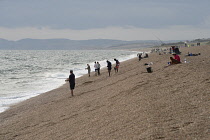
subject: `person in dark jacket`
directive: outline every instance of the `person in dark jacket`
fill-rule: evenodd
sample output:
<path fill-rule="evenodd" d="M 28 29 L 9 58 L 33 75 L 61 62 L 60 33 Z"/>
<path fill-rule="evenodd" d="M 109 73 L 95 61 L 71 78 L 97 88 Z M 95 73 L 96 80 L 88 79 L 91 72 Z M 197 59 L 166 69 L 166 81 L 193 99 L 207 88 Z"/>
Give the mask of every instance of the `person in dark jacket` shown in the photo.
<path fill-rule="evenodd" d="M 98 66 L 97 72 L 98 70 L 98 75 L 100 75 L 100 68 L 101 66 L 99 62 L 97 62 L 97 68 Z"/>
<path fill-rule="evenodd" d="M 73 93 L 73 91 L 75 87 L 75 76 L 72 69 L 71 71 L 70 69 L 70 74 L 68 79 L 65 80 L 68 81 L 69 81 L 71 93 L 72 96 L 74 96 Z"/>
<path fill-rule="evenodd" d="M 142 53 L 138 53 L 137 55 L 139 58 L 139 62 L 142 58 Z"/>
<path fill-rule="evenodd" d="M 107 60 L 107 64 L 109 76 L 110 76 L 111 71 L 112 67 L 112 66 L 111 62 Z"/>

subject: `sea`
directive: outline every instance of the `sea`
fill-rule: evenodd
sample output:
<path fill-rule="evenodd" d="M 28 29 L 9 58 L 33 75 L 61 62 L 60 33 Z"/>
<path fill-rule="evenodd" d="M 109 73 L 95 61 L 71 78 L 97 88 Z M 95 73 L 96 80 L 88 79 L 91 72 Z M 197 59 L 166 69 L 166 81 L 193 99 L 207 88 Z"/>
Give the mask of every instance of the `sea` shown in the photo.
<path fill-rule="evenodd" d="M 77 78 L 88 73 L 85 69 L 89 63 L 91 67 L 91 71 L 94 71 L 94 62 L 96 61 L 100 63 L 102 68 L 106 67 L 107 65 L 106 61 L 108 60 L 114 63 L 114 58 L 115 58 L 122 62 L 135 57 L 138 52 L 132 51 L 110 50 L 0 50 L 0 113 L 4 111 L 10 107 L 10 106 L 30 98 L 62 86 L 65 82 L 65 80 L 69 75 L 69 70 L 72 69 L 76 77 Z"/>

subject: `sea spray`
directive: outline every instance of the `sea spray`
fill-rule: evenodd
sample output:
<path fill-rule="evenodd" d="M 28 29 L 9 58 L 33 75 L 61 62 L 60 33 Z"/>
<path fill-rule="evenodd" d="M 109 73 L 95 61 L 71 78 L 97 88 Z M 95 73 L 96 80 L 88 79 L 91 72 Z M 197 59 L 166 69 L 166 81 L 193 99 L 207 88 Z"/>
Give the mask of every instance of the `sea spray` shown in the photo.
<path fill-rule="evenodd" d="M 1 85 L 0 90 L 0 112 L 2 112 L 8 108 L 11 105 L 22 101 L 59 87 L 65 83 L 64 80 L 68 77 L 70 69 L 73 69 L 76 76 L 76 78 L 88 73 L 85 69 L 86 65 L 90 64 L 92 71 L 94 71 L 93 65 L 95 61 L 100 63 L 102 68 L 106 67 L 106 60 L 110 60 L 113 64 L 116 57 L 120 62 L 136 57 L 137 52 L 133 51 L 104 50 L 92 50 L 58 51 L 47 50 L 43 51 L 35 51 L 23 50 L 21 51 L 0 51 L 0 63 L 1 61 L 0 70 L 0 81 Z"/>

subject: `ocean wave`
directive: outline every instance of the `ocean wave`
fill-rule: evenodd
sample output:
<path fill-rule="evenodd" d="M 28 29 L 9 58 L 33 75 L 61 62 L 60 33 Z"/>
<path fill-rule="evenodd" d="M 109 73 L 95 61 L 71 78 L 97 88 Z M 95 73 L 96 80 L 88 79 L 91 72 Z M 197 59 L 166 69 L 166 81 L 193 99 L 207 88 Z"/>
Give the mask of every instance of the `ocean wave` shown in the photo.
<path fill-rule="evenodd" d="M 82 51 L 35 51 L 24 51 L 11 53 L 11 52 L 3 54 L 0 59 L 4 58 L 15 60 L 16 58 L 15 64 L 14 62 L 2 61 L 0 73 L 1 77 L 1 85 L 5 88 L 0 88 L 0 92 L 6 94 L 0 94 L 0 102 L 4 102 L 3 106 L 0 105 L 0 112 L 13 103 L 17 103 L 24 100 L 56 88 L 60 86 L 65 83 L 65 79 L 69 76 L 69 69 L 75 70 L 74 71 L 76 78 L 88 73 L 85 69 L 89 63 L 93 72 L 94 70 L 94 62 L 96 61 L 100 63 L 102 69 L 107 66 L 106 60 L 111 60 L 112 63 L 115 63 L 113 59 L 116 58 L 121 62 L 129 59 L 137 55 L 135 52 L 125 51 L 117 51 L 105 50 L 107 51 L 100 50 Z M 8 54 L 11 57 L 7 57 Z"/>
<path fill-rule="evenodd" d="M 85 63 L 78 62 L 74 62 L 70 64 L 75 65 L 80 65 Z"/>
<path fill-rule="evenodd" d="M 10 78 L 8 79 L 20 79 L 22 78 L 14 77 L 12 77 Z"/>

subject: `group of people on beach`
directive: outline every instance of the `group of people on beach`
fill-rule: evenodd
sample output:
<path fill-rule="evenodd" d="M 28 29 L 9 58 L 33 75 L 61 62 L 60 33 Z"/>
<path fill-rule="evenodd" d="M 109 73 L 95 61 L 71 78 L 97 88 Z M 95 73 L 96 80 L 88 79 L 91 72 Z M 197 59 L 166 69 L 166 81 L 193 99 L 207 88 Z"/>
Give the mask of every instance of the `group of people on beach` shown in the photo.
<path fill-rule="evenodd" d="M 175 51 L 175 48 L 174 50 L 172 46 L 172 49 L 169 49 L 173 51 L 171 52 L 170 52 L 173 56 L 174 57 L 170 57 L 170 62 L 167 63 L 170 65 L 177 64 L 181 63 L 180 57 L 177 53 L 177 52 L 181 53 L 179 51 Z M 65 80 L 68 81 L 69 81 L 71 93 L 72 97 L 73 95 L 73 91 L 75 87 L 75 76 L 72 69 L 71 71 L 70 69 L 70 74 L 68 79 Z M 100 70 L 101 66 L 99 62 L 94 62 L 95 76 L 99 76 L 100 74 Z M 105 61 L 107 62 L 107 68 L 109 77 L 111 76 L 112 64 L 109 60 Z M 115 59 L 113 60 L 117 63 L 116 64 L 114 68 L 116 74 L 117 73 L 119 68 L 120 64 L 119 60 Z M 139 59 L 139 61 L 143 58 L 147 58 L 149 57 L 147 53 L 146 52 L 144 57 L 142 57 L 142 54 L 144 53 L 138 53 L 137 55 Z M 88 70 L 88 76 L 90 77 L 91 72 L 91 68 L 89 64 L 87 64 L 87 66 L 88 67 L 84 68 Z"/>
<path fill-rule="evenodd" d="M 101 64 L 100 66 L 99 62 L 95 62 L 94 66 L 95 70 L 95 76 L 100 75 L 100 70 Z M 90 74 L 88 70 L 88 72 L 90 78 Z"/>
<path fill-rule="evenodd" d="M 107 60 L 107 65 L 109 77 L 111 75 L 112 63 L 111 62 Z M 116 64 L 114 68 L 116 74 L 117 73 L 119 68 L 120 64 L 119 60 L 115 59 L 113 60 L 117 63 Z"/>
<path fill-rule="evenodd" d="M 70 86 L 71 94 L 73 96 L 74 96 L 73 91 L 75 87 L 75 76 L 72 69 L 71 71 L 70 69 L 70 73 L 69 78 L 68 78 L 64 81 L 68 81 Z M 100 63 L 95 61 L 94 63 L 95 75 L 95 76 L 100 75 L 100 70 L 101 66 Z M 107 60 L 106 63 L 107 61 L 107 66 L 109 77 L 111 76 L 112 63 L 111 62 Z M 114 66 L 115 73 L 118 72 L 119 67 L 120 63 L 118 59 L 117 61 L 116 57 L 114 60 L 116 63 L 115 68 Z M 88 63 L 87 66 L 88 67 L 84 68 L 88 70 L 88 75 L 90 78 L 91 68 L 89 64 Z"/>
<path fill-rule="evenodd" d="M 139 59 L 139 61 L 144 58 L 148 58 L 149 57 L 148 52 L 147 54 L 146 52 L 144 57 L 141 56 L 145 53 L 144 52 L 142 53 L 138 53 L 137 56 Z"/>
<path fill-rule="evenodd" d="M 177 64 L 181 63 L 181 60 L 179 55 L 177 55 L 182 53 L 179 51 L 179 47 L 177 46 L 172 46 L 169 48 L 171 55 L 172 53 L 173 57 L 170 57 L 170 62 L 168 64 L 170 65 Z"/>
<path fill-rule="evenodd" d="M 177 54 L 181 54 L 180 50 L 179 52 L 179 47 L 177 46 L 172 46 L 169 48 L 165 49 L 164 48 L 164 53 L 160 53 L 163 52 L 163 51 L 162 47 L 161 49 L 157 48 L 158 49 L 153 49 L 152 48 L 151 53 L 155 52 L 160 54 L 158 55 L 167 54 L 165 51 L 169 50 L 169 53 L 173 55 L 173 57 L 170 57 L 170 62 L 169 60 L 168 65 L 178 64 L 181 63 L 180 56 Z"/>

